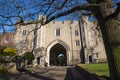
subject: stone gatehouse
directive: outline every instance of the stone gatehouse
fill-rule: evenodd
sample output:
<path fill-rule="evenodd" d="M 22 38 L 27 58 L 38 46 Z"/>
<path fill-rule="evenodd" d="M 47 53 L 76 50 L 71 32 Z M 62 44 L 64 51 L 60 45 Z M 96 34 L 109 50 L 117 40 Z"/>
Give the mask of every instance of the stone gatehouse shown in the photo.
<path fill-rule="evenodd" d="M 97 30 L 97 23 L 95 22 L 91 22 L 87 19 L 89 18 L 85 16 L 80 18 L 82 19 L 79 21 L 75 20 L 71 21 L 70 20 L 60 21 L 52 21 L 49 23 L 43 26 L 42 26 L 39 24 L 32 24 L 24 26 L 20 25 L 17 25 L 16 28 L 17 28 L 14 36 L 14 46 L 17 48 L 19 55 L 23 55 L 24 53 L 28 51 L 32 51 L 36 58 L 33 63 L 34 63 L 34 65 L 44 66 L 47 62 L 48 66 L 56 65 L 57 66 L 62 64 L 63 65 L 73 65 L 79 63 L 80 63 L 83 61 L 86 63 L 97 62 L 101 62 L 106 61 L 106 56 L 104 47 L 102 37 L 99 30 Z M 60 64 L 59 59 L 60 56 L 65 56 L 62 58 L 63 60 Z M 45 17 L 46 16 L 40 15 L 38 19 L 40 19 L 41 17 Z"/>

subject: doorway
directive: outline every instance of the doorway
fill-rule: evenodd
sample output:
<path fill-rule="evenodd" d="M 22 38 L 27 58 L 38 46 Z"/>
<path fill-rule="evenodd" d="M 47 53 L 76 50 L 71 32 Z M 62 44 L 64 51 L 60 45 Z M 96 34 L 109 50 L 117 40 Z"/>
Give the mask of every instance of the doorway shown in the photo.
<path fill-rule="evenodd" d="M 92 55 L 90 55 L 89 58 L 89 63 L 92 63 Z"/>

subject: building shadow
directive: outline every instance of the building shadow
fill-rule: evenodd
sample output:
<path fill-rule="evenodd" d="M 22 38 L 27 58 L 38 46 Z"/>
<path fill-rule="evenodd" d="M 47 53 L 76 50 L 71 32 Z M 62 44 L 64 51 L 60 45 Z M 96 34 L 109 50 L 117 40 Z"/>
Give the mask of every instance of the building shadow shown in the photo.
<path fill-rule="evenodd" d="M 72 73 L 71 72 L 71 68 L 67 68 L 66 75 L 64 80 L 73 80 Z"/>
<path fill-rule="evenodd" d="M 95 74 L 91 73 L 80 67 L 76 66 L 77 67 L 68 68 L 66 74 L 66 76 L 64 80 L 110 80 L 110 78 L 106 76 L 99 76 Z"/>
<path fill-rule="evenodd" d="M 110 80 L 110 78 L 106 76 L 102 75 L 104 76 L 99 76 L 94 73 L 91 73 L 88 71 L 79 66 L 75 66 L 75 69 L 85 77 L 85 80 Z"/>
<path fill-rule="evenodd" d="M 80 51 L 80 55 L 81 63 L 85 63 L 85 57 L 84 48 L 82 47 Z"/>
<path fill-rule="evenodd" d="M 76 68 L 74 67 L 69 68 L 67 69 L 67 73 L 65 79 L 63 80 L 96 80 L 94 79 L 86 79 L 86 77 L 85 76 L 80 73 L 82 72 L 78 72 Z M 87 74 L 86 73 L 86 75 L 87 75 Z"/>
<path fill-rule="evenodd" d="M 26 69 L 19 69 L 19 72 L 23 72 L 28 75 L 35 78 L 35 80 L 37 79 L 42 80 L 55 80 L 51 78 L 50 78 L 40 75 L 39 76 L 37 72 L 34 73 Z M 42 72 L 45 73 L 49 71 L 44 71 L 46 72 Z"/>
<path fill-rule="evenodd" d="M 43 72 L 38 73 L 40 72 L 34 72 L 24 69 L 19 69 L 18 71 L 20 72 L 15 74 L 16 73 L 12 74 L 14 73 L 0 73 L 0 80 L 55 80 L 51 78 L 49 77 L 44 76 L 40 75 L 43 73 L 47 73 L 47 70 Z"/>

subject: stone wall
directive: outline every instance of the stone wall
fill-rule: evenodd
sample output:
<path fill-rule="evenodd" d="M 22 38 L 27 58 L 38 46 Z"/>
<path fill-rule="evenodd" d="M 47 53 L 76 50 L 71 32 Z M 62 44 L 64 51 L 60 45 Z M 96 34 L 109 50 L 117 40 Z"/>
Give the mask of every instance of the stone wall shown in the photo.
<path fill-rule="evenodd" d="M 97 23 L 95 22 L 90 22 L 87 17 L 82 17 L 81 20 L 83 20 L 79 26 L 79 22 L 77 20 L 69 21 L 71 20 L 59 21 L 52 21 L 49 23 L 43 26 L 42 27 L 40 23 L 36 25 L 37 24 L 33 24 L 24 26 L 19 25 L 15 27 L 17 27 L 17 30 L 14 36 L 14 44 L 18 50 L 19 54 L 21 55 L 25 53 L 26 51 L 30 51 L 35 50 L 33 51 L 36 58 L 36 59 L 34 62 L 35 65 L 37 65 L 37 62 L 41 63 L 39 65 L 44 67 L 44 63 L 45 65 L 47 63 L 49 66 L 50 58 L 50 51 L 53 46 L 59 43 L 60 44 L 66 49 L 67 59 L 67 65 L 73 65 L 81 62 L 80 53 L 82 47 L 84 48 L 86 63 L 90 63 L 89 58 L 90 54 L 92 57 L 92 62 L 101 62 L 102 60 L 106 60 L 105 50 L 104 47 L 103 43 L 102 36 L 99 36 L 99 31 L 97 31 Z M 35 27 L 40 28 L 35 31 L 37 32 L 34 32 Z M 44 18 L 46 17 L 39 16 L 38 20 L 39 19 L 41 19 L 40 17 Z M 36 35 L 36 41 L 35 38 L 35 33 Z M 94 57 L 97 57 L 97 60 L 95 61 L 96 58 Z M 55 32 L 58 30 L 60 32 Z M 39 57 L 39 61 L 36 60 L 38 60 Z M 55 35 L 58 34 L 60 35 Z M 45 20 L 47 19 L 43 19 Z M 84 54 L 83 52 L 82 54 Z M 83 43 L 83 46 L 82 45 Z"/>
<path fill-rule="evenodd" d="M 17 28 L 15 32 L 14 39 L 14 47 L 16 47 L 18 51 L 18 54 L 21 55 L 25 53 L 25 52 L 29 52 L 32 51 L 33 47 L 34 33 L 35 24 L 30 24 L 32 25 L 20 26 L 22 25 L 17 25 L 16 28 Z"/>

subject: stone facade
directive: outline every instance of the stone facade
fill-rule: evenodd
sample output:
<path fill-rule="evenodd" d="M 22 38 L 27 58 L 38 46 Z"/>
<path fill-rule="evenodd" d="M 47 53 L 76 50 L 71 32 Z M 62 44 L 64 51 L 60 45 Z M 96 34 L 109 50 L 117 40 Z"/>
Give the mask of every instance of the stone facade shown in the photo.
<path fill-rule="evenodd" d="M 14 39 L 14 44 L 13 44 L 15 48 L 17 48 L 19 55 L 23 55 L 25 52 L 32 51 L 33 47 L 34 35 L 34 30 L 36 25 L 34 24 L 30 24 L 32 25 L 20 26 L 22 25 L 17 25 L 17 27 L 15 28 L 17 28 L 15 32 Z"/>
<path fill-rule="evenodd" d="M 33 51 L 34 56 L 35 54 L 36 60 L 34 61 L 34 65 L 38 65 L 43 66 L 46 64 L 49 66 L 50 65 L 59 65 L 59 61 L 57 59 L 58 55 L 63 54 L 65 57 L 66 58 L 63 65 L 73 65 L 81 62 L 81 56 L 79 55 L 85 53 L 85 59 L 86 63 L 89 63 L 90 61 L 89 57 L 90 58 L 92 59 L 92 62 L 99 62 L 103 60 L 103 59 L 106 60 L 105 50 L 104 47 L 102 39 L 102 37 L 97 37 L 98 32 L 95 32 L 95 30 L 92 30 L 92 27 L 96 27 L 96 24 L 92 22 L 89 22 L 87 18 L 85 17 L 80 19 L 82 19 L 81 25 L 77 20 L 72 21 L 68 20 L 62 21 L 52 21 L 49 23 L 43 26 L 41 26 L 39 22 L 39 24 L 33 24 L 25 26 L 18 25 L 16 26 L 17 30 L 15 35 L 14 36 L 14 44 L 18 50 L 20 55 L 21 55 L 28 51 Z M 84 46 L 84 52 L 82 53 L 81 52 L 81 50 Z M 40 20 L 41 16 L 43 15 L 40 15 L 39 18 Z"/>

